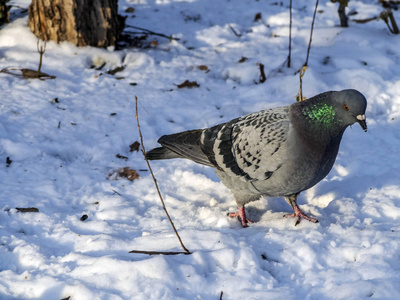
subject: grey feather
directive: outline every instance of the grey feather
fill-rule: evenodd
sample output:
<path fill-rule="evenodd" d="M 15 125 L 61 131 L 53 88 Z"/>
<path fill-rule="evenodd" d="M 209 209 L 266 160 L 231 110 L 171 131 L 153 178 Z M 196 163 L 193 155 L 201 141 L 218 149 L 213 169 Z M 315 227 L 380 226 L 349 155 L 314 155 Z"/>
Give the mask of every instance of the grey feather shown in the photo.
<path fill-rule="evenodd" d="M 358 122 L 366 132 L 365 112 L 367 103 L 364 96 L 356 90 L 344 90 L 339 92 L 326 92 L 313 97 L 307 100 L 283 107 L 268 109 L 223 123 L 210 128 L 188 131 L 161 137 L 158 142 L 164 147 L 154 149 L 147 153 L 149 159 L 187 158 L 204 165 L 214 167 L 223 184 L 227 186 L 233 193 L 239 208 L 243 208 L 246 203 L 256 200 L 262 195 L 273 196 L 283 196 L 288 203 L 292 206 L 295 212 L 292 216 L 305 218 L 314 222 L 317 220 L 307 217 L 297 206 L 296 199 L 299 193 L 315 185 L 329 173 L 335 161 L 343 133 L 348 126 Z M 244 209 L 239 209 L 242 225 L 246 226 L 246 218 L 244 214 Z"/>
<path fill-rule="evenodd" d="M 198 163 L 213 167 L 214 166 L 210 161 L 205 153 L 201 149 L 200 142 L 200 138 L 203 130 L 192 130 L 174 134 L 162 136 L 158 141 L 163 147 L 154 149 L 146 153 L 147 158 L 151 160 L 157 159 L 182 158 L 186 158 L 194 161 Z M 166 157 L 159 156 L 161 152 Z M 176 157 L 175 158 L 171 152 L 175 153 Z"/>
<path fill-rule="evenodd" d="M 163 147 L 159 147 L 154 149 L 146 153 L 146 157 L 150 160 L 157 160 L 170 159 L 181 158 L 185 158 L 185 157 L 167 148 Z"/>

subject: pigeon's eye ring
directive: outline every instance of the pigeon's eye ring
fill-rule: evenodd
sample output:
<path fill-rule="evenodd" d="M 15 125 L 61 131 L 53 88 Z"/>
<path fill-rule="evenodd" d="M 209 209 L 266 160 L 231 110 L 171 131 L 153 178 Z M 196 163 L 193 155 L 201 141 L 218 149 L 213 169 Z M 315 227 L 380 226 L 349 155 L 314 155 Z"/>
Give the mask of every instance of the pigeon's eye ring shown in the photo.
<path fill-rule="evenodd" d="M 349 106 L 348 108 L 347 104 L 344 104 L 344 109 L 347 111 L 349 111 Z"/>

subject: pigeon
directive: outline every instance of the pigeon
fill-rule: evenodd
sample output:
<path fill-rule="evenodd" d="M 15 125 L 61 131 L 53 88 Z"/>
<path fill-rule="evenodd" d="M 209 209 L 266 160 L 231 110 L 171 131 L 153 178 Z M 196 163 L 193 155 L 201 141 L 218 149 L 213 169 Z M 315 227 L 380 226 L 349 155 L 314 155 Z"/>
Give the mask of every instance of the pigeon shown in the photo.
<path fill-rule="evenodd" d="M 193 130 L 162 136 L 158 141 L 162 146 L 145 153 L 149 160 L 185 158 L 200 164 L 214 168 L 221 181 L 233 194 L 238 207 L 238 212 L 227 214 L 231 217 L 237 217 L 244 228 L 254 221 L 246 217 L 245 205 L 264 196 L 269 197 L 283 197 L 295 212 L 284 217 L 295 217 L 295 225 L 299 224 L 302 218 L 315 223 L 319 221 L 307 215 L 298 207 L 297 198 L 300 193 L 312 187 L 322 180 L 330 172 L 336 159 L 343 134 L 347 127 L 357 122 L 367 132 L 365 112 L 367 104 L 366 98 L 358 91 L 351 88 L 340 91 L 330 91 L 319 94 L 309 99 L 286 106 L 273 108 L 250 114 L 209 128 Z"/>

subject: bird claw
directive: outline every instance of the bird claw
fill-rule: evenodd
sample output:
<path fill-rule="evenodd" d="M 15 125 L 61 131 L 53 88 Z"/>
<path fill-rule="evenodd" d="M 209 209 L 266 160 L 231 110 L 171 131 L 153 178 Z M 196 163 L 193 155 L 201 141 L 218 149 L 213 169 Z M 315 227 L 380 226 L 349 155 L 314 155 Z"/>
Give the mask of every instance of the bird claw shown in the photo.
<path fill-rule="evenodd" d="M 244 228 L 248 227 L 247 223 L 255 223 L 252 220 L 247 218 L 246 216 L 244 207 L 240 207 L 238 212 L 232 213 L 228 213 L 228 216 L 232 218 L 237 217 L 238 219 L 241 223 L 243 228 Z"/>
<path fill-rule="evenodd" d="M 284 215 L 285 218 L 294 217 L 296 218 L 295 226 L 298 226 L 296 225 L 300 224 L 301 218 L 303 218 L 309 221 L 314 223 L 318 223 L 318 220 L 314 218 L 312 218 L 303 213 L 297 205 L 295 205 L 294 208 L 294 213 L 292 214 Z"/>

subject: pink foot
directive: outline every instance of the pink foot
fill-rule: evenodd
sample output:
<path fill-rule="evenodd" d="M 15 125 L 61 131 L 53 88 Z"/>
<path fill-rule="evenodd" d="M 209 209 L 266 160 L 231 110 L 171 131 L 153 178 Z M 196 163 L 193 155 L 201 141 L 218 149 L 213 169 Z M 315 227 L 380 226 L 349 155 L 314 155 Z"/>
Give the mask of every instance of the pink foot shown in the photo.
<path fill-rule="evenodd" d="M 291 217 L 296 217 L 297 219 L 295 225 L 296 226 L 300 223 L 301 219 L 302 218 L 303 218 L 309 221 L 314 223 L 318 223 L 318 220 L 314 218 L 312 218 L 303 213 L 297 205 L 295 205 L 294 208 L 294 212 L 293 214 L 285 215 L 284 217 L 288 218 Z"/>
<path fill-rule="evenodd" d="M 228 216 L 232 218 L 237 217 L 241 223 L 244 228 L 248 227 L 247 223 L 254 223 L 254 222 L 246 217 L 245 209 L 244 206 L 238 208 L 238 212 L 234 213 L 228 213 Z"/>

